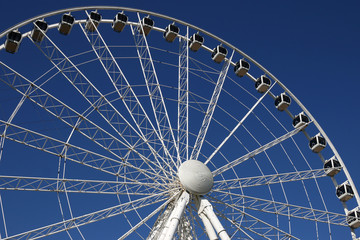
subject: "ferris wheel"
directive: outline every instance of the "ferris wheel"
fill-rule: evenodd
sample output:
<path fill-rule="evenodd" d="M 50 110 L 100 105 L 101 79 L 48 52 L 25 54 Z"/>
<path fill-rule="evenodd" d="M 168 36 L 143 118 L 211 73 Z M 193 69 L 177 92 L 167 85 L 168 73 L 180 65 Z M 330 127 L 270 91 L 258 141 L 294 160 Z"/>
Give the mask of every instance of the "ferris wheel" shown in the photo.
<path fill-rule="evenodd" d="M 60 10 L 40 15 L 18 24 L 0 34 L 4 42 L 0 47 L 0 130 L 1 134 L 0 175 L 1 239 L 147 239 L 152 240 L 189 239 L 357 239 L 357 229 L 360 225 L 360 198 L 345 164 L 326 134 L 311 114 L 285 85 L 252 58 L 225 40 L 189 23 L 157 13 L 136 9 L 118 7 L 90 6 Z"/>

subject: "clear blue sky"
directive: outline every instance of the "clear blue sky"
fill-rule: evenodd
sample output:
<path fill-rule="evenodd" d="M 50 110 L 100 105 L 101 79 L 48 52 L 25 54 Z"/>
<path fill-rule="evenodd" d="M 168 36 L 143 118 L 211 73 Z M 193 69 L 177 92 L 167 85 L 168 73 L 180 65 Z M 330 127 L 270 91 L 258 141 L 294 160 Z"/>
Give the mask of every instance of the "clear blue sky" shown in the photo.
<path fill-rule="evenodd" d="M 360 7 L 360 2 L 355 0 L 341 2 L 332 0 L 312 1 L 308 0 L 298 1 L 267 1 L 263 0 L 241 1 L 202 1 L 184 0 L 176 2 L 164 1 L 146 1 L 142 0 L 130 1 L 93 0 L 73 1 L 47 1 L 43 0 L 29 1 L 22 0 L 18 1 L 3 1 L 1 6 L 2 14 L 0 25 L 0 32 L 15 24 L 34 16 L 50 11 L 72 7 L 90 5 L 111 5 L 137 8 L 156 12 L 180 19 L 200 27 L 220 37 L 239 48 L 256 60 L 266 68 L 288 87 L 308 109 L 318 121 L 333 143 L 342 157 L 356 185 L 360 188 L 360 162 L 357 152 L 357 141 L 360 134 L 358 123 L 360 116 L 358 104 L 360 100 L 360 60 L 360 22 L 358 14 Z"/>

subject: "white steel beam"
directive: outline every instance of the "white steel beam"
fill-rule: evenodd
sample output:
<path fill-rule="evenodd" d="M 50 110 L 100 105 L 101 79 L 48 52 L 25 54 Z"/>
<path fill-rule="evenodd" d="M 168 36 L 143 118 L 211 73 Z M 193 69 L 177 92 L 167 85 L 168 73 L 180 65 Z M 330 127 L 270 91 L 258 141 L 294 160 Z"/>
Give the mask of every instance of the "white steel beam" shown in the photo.
<path fill-rule="evenodd" d="M 167 109 L 160 86 L 159 82 L 152 57 L 147 41 L 146 37 L 143 30 L 138 31 L 143 28 L 140 17 L 139 13 L 137 13 L 139 22 L 138 29 L 131 25 L 131 29 L 137 49 L 138 56 L 142 70 L 144 79 L 146 84 L 149 96 L 159 133 L 162 138 L 166 141 L 168 141 L 167 145 L 167 149 L 170 153 L 174 149 L 176 155 L 179 160 L 179 153 L 176 142 L 172 126 L 169 117 Z M 173 159 L 170 159 L 175 166 L 177 166 Z"/>
<path fill-rule="evenodd" d="M 178 124 L 177 135 L 177 144 L 179 151 L 179 164 L 184 161 L 188 160 L 188 129 L 189 123 L 188 119 L 189 95 L 189 53 L 188 40 L 189 30 L 187 26 L 186 30 L 187 30 L 185 38 L 179 38 L 179 42 L 180 46 L 179 49 L 180 55 L 179 53 L 178 72 L 179 70 L 178 77 L 178 119 L 177 126 Z"/>
<path fill-rule="evenodd" d="M 226 78 L 231 61 L 234 54 L 234 51 L 233 51 L 230 58 L 225 61 L 223 65 L 222 69 L 218 77 L 217 83 L 216 84 L 210 101 L 197 137 L 190 159 L 195 160 L 197 160 L 200 152 L 210 124 L 214 112 L 217 105 L 218 100 L 220 96 L 224 82 Z"/>
<path fill-rule="evenodd" d="M 214 181 L 213 189 L 220 190 L 226 190 L 237 189 L 245 187 L 250 187 L 282 183 L 287 182 L 300 181 L 310 179 L 314 179 L 323 177 L 327 176 L 323 168 L 319 169 L 315 169 L 303 171 L 294 172 L 286 173 L 282 173 L 270 175 L 258 176 L 242 178 Z"/>
<path fill-rule="evenodd" d="M 216 154 L 221 148 L 236 131 L 243 123 L 247 118 L 253 111 L 261 102 L 262 100 L 272 88 L 272 87 L 276 85 L 274 83 L 256 102 L 248 111 L 245 115 L 238 123 L 229 134 L 215 150 L 209 157 L 205 162 L 206 165 Z"/>
<path fill-rule="evenodd" d="M 163 140 L 163 136 L 156 131 L 155 127 L 146 112 L 127 79 L 102 36 L 97 27 L 94 27 L 96 31 L 86 31 L 84 25 L 79 24 L 85 36 L 92 47 L 93 51 L 96 55 L 116 91 L 137 128 L 143 139 L 150 139 L 154 138 L 154 141 L 160 141 L 161 147 L 157 148 L 155 152 L 164 152 L 170 160 L 172 158 L 171 154 L 168 152 Z M 85 11 L 89 20 L 90 17 L 87 11 Z M 166 161 L 163 163 L 168 165 L 169 169 L 171 168 Z M 155 143 L 153 147 L 158 146 Z M 157 156 L 155 160 L 159 161 Z"/>
<path fill-rule="evenodd" d="M 256 149 L 236 159 L 213 171 L 213 175 L 216 176 L 228 170 L 257 155 L 276 145 L 289 138 L 295 135 L 307 126 L 308 125 L 303 126 L 295 129 L 283 135 L 264 145 L 263 145 Z"/>
<path fill-rule="evenodd" d="M 184 191 L 176 202 L 174 207 L 165 225 L 159 238 L 159 240 L 172 240 L 179 224 L 182 217 L 184 213 L 184 211 L 186 207 L 189 202 L 190 196 L 186 191 Z"/>
<path fill-rule="evenodd" d="M 168 199 L 167 193 L 164 192 L 160 194 L 156 194 L 135 200 L 120 204 L 120 205 L 108 208 L 98 211 L 87 214 L 63 221 L 42 227 L 18 234 L 3 238 L 4 240 L 17 239 L 39 239 L 74 228 L 77 226 L 79 227 L 85 225 L 102 220 L 129 212 L 134 211 L 138 209 L 164 201 Z"/>
<path fill-rule="evenodd" d="M 222 240 L 230 240 L 230 238 L 220 221 L 213 210 L 213 208 L 210 202 L 206 199 L 201 197 L 196 197 L 198 198 L 195 198 L 197 204 L 199 216 L 200 214 L 204 214 L 209 220 L 211 224 L 215 230 L 217 234 L 220 238 Z"/>

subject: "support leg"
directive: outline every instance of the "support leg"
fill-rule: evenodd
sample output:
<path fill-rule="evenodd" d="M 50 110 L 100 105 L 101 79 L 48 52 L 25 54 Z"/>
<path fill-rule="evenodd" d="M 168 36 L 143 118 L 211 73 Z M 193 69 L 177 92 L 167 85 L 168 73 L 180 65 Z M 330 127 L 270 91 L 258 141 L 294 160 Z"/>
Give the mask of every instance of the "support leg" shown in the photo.
<path fill-rule="evenodd" d="M 185 208 L 189 201 L 190 196 L 185 190 L 175 204 L 175 206 L 169 217 L 165 226 L 159 238 L 159 240 L 172 240 L 178 226 L 180 222 L 182 216 L 184 212 Z"/>
<path fill-rule="evenodd" d="M 206 199 L 199 197 L 197 199 L 198 211 L 200 218 L 202 213 L 204 215 L 205 215 L 210 222 L 212 226 L 215 230 L 217 234 L 220 238 L 222 240 L 230 240 L 230 238 L 226 231 L 219 220 L 215 213 L 214 214 L 213 208 L 210 202 Z M 212 231 L 210 230 L 209 230 L 210 232 Z"/>

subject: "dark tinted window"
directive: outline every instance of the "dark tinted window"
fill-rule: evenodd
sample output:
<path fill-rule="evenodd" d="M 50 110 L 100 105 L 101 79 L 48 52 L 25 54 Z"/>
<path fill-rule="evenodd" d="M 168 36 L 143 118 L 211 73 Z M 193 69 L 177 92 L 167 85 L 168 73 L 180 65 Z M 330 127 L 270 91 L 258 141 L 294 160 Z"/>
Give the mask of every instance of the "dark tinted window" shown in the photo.
<path fill-rule="evenodd" d="M 143 23 L 145 24 L 143 25 L 153 26 L 154 25 L 154 21 L 152 19 L 148 18 L 144 18 Z"/>
<path fill-rule="evenodd" d="M 323 137 L 319 136 L 318 137 L 318 142 L 323 145 L 327 144 L 326 143 L 325 139 Z"/>
<path fill-rule="evenodd" d="M 345 193 L 345 189 L 344 185 L 341 185 L 341 186 L 337 188 L 336 195 L 339 197 Z"/>
<path fill-rule="evenodd" d="M 334 159 L 333 162 L 333 166 L 336 167 L 341 167 L 341 166 L 340 162 L 336 159 Z"/>
<path fill-rule="evenodd" d="M 283 101 L 286 101 L 284 102 L 290 103 L 290 97 L 289 97 L 286 95 L 282 95 L 283 97 Z"/>
<path fill-rule="evenodd" d="M 299 115 L 297 116 L 293 119 L 293 126 L 294 126 L 300 122 L 300 116 Z"/>
<path fill-rule="evenodd" d="M 227 49 L 221 46 L 218 47 L 219 52 L 224 54 L 225 56 L 227 53 Z"/>
<path fill-rule="evenodd" d="M 266 77 L 262 77 L 262 82 L 268 85 L 272 84 L 271 83 L 270 79 Z"/>
<path fill-rule="evenodd" d="M 308 123 L 309 122 L 309 118 L 305 115 L 302 114 L 301 117 L 302 117 L 302 121 Z"/>
<path fill-rule="evenodd" d="M 281 101 L 281 97 L 279 95 L 275 100 L 275 106 L 278 106 Z"/>
<path fill-rule="evenodd" d="M 100 14 L 95 12 L 91 12 L 90 17 L 91 19 L 99 22 L 101 19 L 101 15 Z"/>
<path fill-rule="evenodd" d="M 9 39 L 15 41 L 19 42 L 20 41 L 22 37 L 21 33 L 13 31 L 11 31 L 8 36 Z"/>
<path fill-rule="evenodd" d="M 195 40 L 201 42 L 201 44 L 204 40 L 202 36 L 198 34 L 195 34 Z"/>
<path fill-rule="evenodd" d="M 117 19 L 124 22 L 127 22 L 128 18 L 125 14 L 119 13 L 117 15 Z"/>
<path fill-rule="evenodd" d="M 38 21 L 35 22 L 35 25 L 40 29 L 44 31 L 47 30 L 48 24 L 46 22 L 38 20 Z"/>
<path fill-rule="evenodd" d="M 346 185 L 346 187 L 347 193 L 352 194 L 353 194 L 353 191 L 351 186 L 350 185 Z"/>
<path fill-rule="evenodd" d="M 72 24 L 74 23 L 74 17 L 70 15 L 66 14 L 65 13 L 62 17 L 62 20 L 67 23 Z"/>
<path fill-rule="evenodd" d="M 324 168 L 332 168 L 332 161 L 329 161 L 324 164 Z"/>
<path fill-rule="evenodd" d="M 179 28 L 176 26 L 172 24 L 170 26 L 170 31 L 177 33 L 179 33 Z"/>
<path fill-rule="evenodd" d="M 243 68 L 249 69 L 250 66 L 249 63 L 244 60 L 241 60 L 241 64 Z"/>
<path fill-rule="evenodd" d="M 352 211 L 350 212 L 349 212 L 347 217 L 347 221 L 349 224 L 355 221 L 356 220 L 355 213 L 356 212 Z"/>
<path fill-rule="evenodd" d="M 317 143 L 317 142 L 316 138 L 312 138 L 309 143 L 310 148 L 314 147 Z"/>

